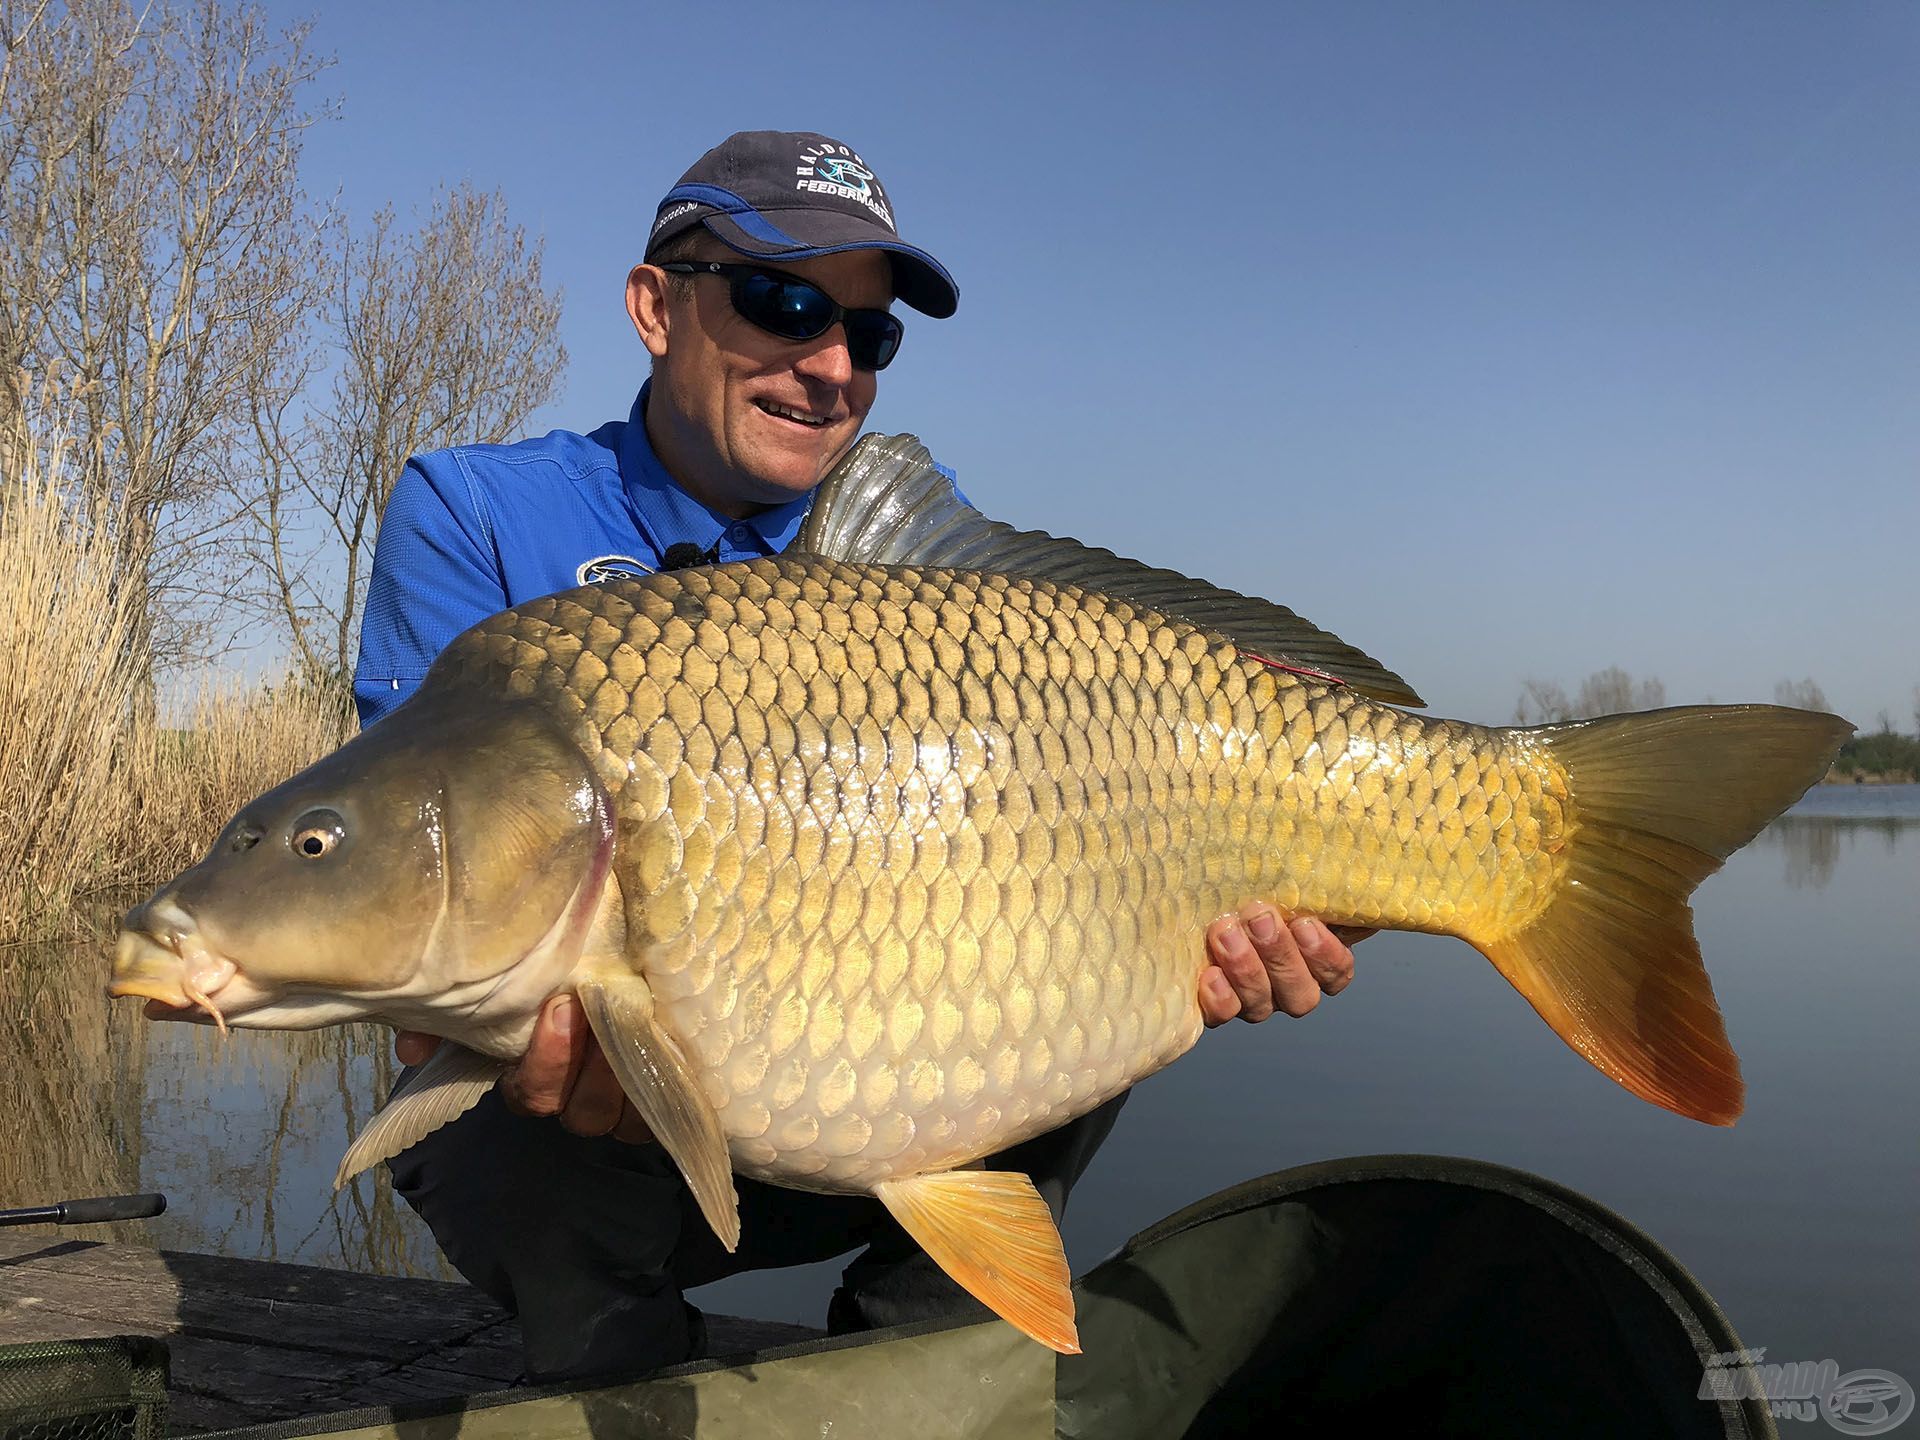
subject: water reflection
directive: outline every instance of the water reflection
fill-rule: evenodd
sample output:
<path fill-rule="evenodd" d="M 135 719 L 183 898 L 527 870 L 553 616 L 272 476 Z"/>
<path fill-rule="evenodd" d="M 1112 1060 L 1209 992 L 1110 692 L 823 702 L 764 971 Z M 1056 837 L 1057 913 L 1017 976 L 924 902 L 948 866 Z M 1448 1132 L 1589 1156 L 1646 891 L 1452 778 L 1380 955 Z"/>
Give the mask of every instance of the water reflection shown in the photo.
<path fill-rule="evenodd" d="M 185 1250 L 311 1263 L 367 1272 L 445 1277 L 450 1274 L 423 1228 L 384 1182 L 384 1172 L 362 1176 L 336 1196 L 330 1188 L 334 1164 L 393 1080 L 390 1034 L 370 1026 L 337 1027 L 311 1032 L 219 1034 L 198 1025 L 148 1023 L 135 1002 L 108 1000 L 103 991 L 110 946 L 101 943 L 17 949 L 0 955 L 0 1205 L 23 1206 L 82 1196 L 154 1189 L 169 1195 L 169 1211 L 157 1220 L 72 1230 L 72 1235 Z"/>
<path fill-rule="evenodd" d="M 1904 833 L 1913 830 L 1918 822 L 1897 816 L 1855 817 L 1790 814 L 1773 823 L 1755 842 L 1758 847 L 1781 849 L 1785 855 L 1785 878 L 1788 888 L 1822 890 L 1831 882 L 1843 852 L 1858 844 L 1871 844 L 1889 856 L 1897 855 Z"/>
<path fill-rule="evenodd" d="M 136 1191 L 142 1120 L 140 1097 L 143 1057 L 135 1021 L 111 1008 L 97 981 L 90 987 L 76 983 L 78 969 L 69 951 L 50 945 L 0 950 L 0 1148 L 0 1208 L 27 1206 L 73 1197 Z M 101 1236 L 137 1230 L 136 1226 L 94 1227 Z"/>

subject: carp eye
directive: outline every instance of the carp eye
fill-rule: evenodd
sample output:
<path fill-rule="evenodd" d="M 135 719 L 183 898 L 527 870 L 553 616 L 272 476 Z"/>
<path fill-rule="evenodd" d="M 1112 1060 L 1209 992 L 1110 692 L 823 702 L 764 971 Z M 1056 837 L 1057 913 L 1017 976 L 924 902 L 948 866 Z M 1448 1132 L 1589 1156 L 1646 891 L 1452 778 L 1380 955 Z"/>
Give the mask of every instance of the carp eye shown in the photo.
<path fill-rule="evenodd" d="M 344 820 L 335 812 L 328 809 L 316 809 L 306 813 L 297 820 L 291 832 L 289 843 L 295 854 L 305 858 L 320 858 L 331 852 L 345 837 Z"/>

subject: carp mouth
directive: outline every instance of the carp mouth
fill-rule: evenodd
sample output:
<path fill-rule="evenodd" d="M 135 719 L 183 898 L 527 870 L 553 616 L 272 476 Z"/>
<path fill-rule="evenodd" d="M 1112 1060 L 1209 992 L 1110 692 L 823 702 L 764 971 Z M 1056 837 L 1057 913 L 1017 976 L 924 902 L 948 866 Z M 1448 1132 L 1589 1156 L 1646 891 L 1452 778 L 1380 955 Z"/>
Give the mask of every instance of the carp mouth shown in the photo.
<path fill-rule="evenodd" d="M 237 965 L 210 949 L 184 909 L 163 901 L 148 904 L 128 917 L 128 925 L 119 932 L 107 993 L 111 997 L 135 996 L 148 999 L 147 1017 L 202 1020 L 202 1014 L 225 1035 L 228 1029 L 224 1008 L 214 997 L 238 975 Z"/>

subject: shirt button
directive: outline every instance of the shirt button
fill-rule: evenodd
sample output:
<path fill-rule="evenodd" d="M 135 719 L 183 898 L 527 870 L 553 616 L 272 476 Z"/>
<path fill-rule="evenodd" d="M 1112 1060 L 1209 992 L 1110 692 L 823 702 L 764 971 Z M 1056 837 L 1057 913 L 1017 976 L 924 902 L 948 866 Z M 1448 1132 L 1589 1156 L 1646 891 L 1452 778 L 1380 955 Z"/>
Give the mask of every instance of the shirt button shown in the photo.
<path fill-rule="evenodd" d="M 731 541 L 737 546 L 745 547 L 750 544 L 752 536 L 749 528 L 743 525 L 735 525 L 729 533 Z"/>

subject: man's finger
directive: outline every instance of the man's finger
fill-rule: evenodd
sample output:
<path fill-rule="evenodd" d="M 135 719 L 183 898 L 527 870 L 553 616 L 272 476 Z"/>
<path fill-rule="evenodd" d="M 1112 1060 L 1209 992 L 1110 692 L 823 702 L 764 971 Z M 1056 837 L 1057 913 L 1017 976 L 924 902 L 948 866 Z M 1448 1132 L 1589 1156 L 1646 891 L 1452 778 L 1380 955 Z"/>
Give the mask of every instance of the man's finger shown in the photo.
<path fill-rule="evenodd" d="M 587 1028 L 577 1000 L 571 994 L 550 999 L 537 1021 L 527 1053 L 501 1079 L 502 1096 L 510 1111 L 528 1116 L 550 1116 L 563 1112 L 583 1061 Z"/>
<path fill-rule="evenodd" d="M 1208 956 L 1222 973 L 1239 1002 L 1232 1013 L 1247 1021 L 1259 1021 L 1270 1017 L 1274 1010 L 1274 992 L 1265 968 L 1240 915 L 1227 915 L 1219 918 L 1208 928 Z"/>
<path fill-rule="evenodd" d="M 616 1139 L 633 1144 L 653 1143 L 657 1139 L 629 1102 L 623 1110 L 620 1120 L 612 1132 Z"/>
<path fill-rule="evenodd" d="M 1270 989 L 1273 1008 L 1296 1018 L 1310 1013 L 1322 998 L 1322 987 L 1307 965 L 1292 931 L 1269 903 L 1252 902 L 1242 908 L 1241 917 Z"/>
<path fill-rule="evenodd" d="M 626 1098 L 600 1047 L 596 1043 L 589 1045 L 561 1117 L 566 1130 L 584 1136 L 601 1136 L 614 1131 L 621 1118 Z"/>
<path fill-rule="evenodd" d="M 1210 1029 L 1239 1016 L 1241 1003 L 1238 995 L 1218 965 L 1209 965 L 1202 973 L 1200 984 L 1200 999 L 1204 1023 Z"/>
<path fill-rule="evenodd" d="M 395 1041 L 395 1054 L 400 1064 L 409 1067 L 421 1065 L 436 1051 L 441 1042 L 440 1037 L 420 1032 L 403 1030 L 396 1033 Z"/>
<path fill-rule="evenodd" d="M 1326 925 L 1316 920 L 1301 918 L 1292 922 L 1290 929 L 1307 967 L 1323 994 L 1336 995 L 1351 982 L 1354 972 L 1354 958 L 1352 952 Z"/>

